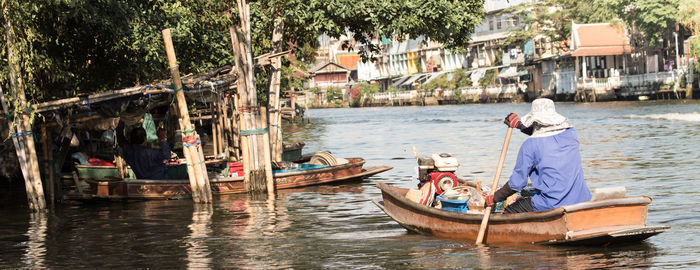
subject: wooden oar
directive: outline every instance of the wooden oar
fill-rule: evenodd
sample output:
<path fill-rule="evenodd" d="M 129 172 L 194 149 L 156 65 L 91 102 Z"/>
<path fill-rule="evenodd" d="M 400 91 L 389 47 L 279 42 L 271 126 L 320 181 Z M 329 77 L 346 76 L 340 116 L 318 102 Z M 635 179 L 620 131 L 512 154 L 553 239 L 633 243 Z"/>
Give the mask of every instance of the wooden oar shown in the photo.
<path fill-rule="evenodd" d="M 490 192 L 490 196 L 494 194 L 497 188 L 506 155 L 507 151 L 513 128 L 508 127 L 508 129 L 500 156 L 498 165 L 497 169 Z M 490 216 L 491 208 L 490 206 L 485 208 L 484 212 L 484 216 L 482 220 L 476 241 L 476 244 L 482 244 L 486 228 L 487 228 L 488 222 Z"/>

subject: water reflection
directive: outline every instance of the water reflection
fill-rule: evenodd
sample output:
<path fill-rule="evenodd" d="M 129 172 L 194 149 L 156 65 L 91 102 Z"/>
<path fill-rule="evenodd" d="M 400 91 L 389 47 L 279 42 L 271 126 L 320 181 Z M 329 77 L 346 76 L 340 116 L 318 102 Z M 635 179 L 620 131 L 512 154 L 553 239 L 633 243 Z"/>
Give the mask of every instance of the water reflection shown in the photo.
<path fill-rule="evenodd" d="M 453 247 L 436 249 L 422 249 L 410 253 L 412 259 L 392 260 L 391 265 L 407 261 L 408 268 L 470 268 L 483 269 L 506 268 L 518 269 L 522 268 L 533 269 L 553 268 L 558 269 L 583 269 L 622 268 L 645 269 L 651 268 L 654 262 L 654 258 L 658 253 L 656 247 L 647 243 L 640 244 L 604 247 L 570 247 L 564 246 L 518 245 L 496 246 L 476 246 L 471 244 L 457 245 Z"/>
<path fill-rule="evenodd" d="M 211 222 L 211 218 L 213 214 L 213 208 L 211 204 L 194 204 L 194 207 L 192 215 L 192 222 L 188 227 L 191 232 L 186 242 L 187 244 L 187 269 L 210 269 L 212 260 L 209 255 L 211 254 L 205 240 L 212 235 Z"/>
<path fill-rule="evenodd" d="M 236 262 L 236 266 L 247 269 L 262 269 L 272 267 L 288 267 L 291 263 L 279 254 L 279 252 L 288 248 L 284 242 L 279 240 L 284 239 L 285 235 L 282 233 L 291 227 L 291 223 L 286 207 L 287 197 L 283 196 L 278 196 L 276 200 L 264 196 L 251 196 L 243 201 L 243 209 L 248 217 L 244 220 L 245 224 L 240 232 L 239 238 L 247 240 L 239 246 L 241 253 L 238 257 L 240 259 Z"/>
<path fill-rule="evenodd" d="M 28 240 L 22 243 L 26 248 L 26 250 L 22 256 L 23 265 L 32 269 L 38 269 L 45 268 L 45 258 L 47 250 L 46 242 L 48 218 L 46 212 L 42 211 L 40 212 L 30 213 L 29 227 L 25 235 L 28 237 Z"/>

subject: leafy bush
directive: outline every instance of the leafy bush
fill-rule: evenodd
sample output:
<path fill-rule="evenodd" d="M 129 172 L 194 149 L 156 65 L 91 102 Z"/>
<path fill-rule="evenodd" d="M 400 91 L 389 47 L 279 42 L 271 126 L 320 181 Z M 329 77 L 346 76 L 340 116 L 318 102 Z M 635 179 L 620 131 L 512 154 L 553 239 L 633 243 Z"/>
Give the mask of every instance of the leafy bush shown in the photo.
<path fill-rule="evenodd" d="M 454 99 L 458 104 L 462 104 L 465 103 L 466 99 L 466 97 L 463 93 L 461 89 L 455 89 L 454 92 L 453 97 L 454 95 Z"/>
<path fill-rule="evenodd" d="M 360 93 L 364 95 L 371 96 L 372 94 L 379 93 L 381 89 L 381 86 L 378 84 L 373 84 L 361 83 L 359 86 Z"/>
<path fill-rule="evenodd" d="M 341 100 L 341 102 L 343 97 L 342 94 L 342 90 L 338 88 L 333 87 L 326 89 L 326 98 L 328 102 L 333 102 L 336 100 Z"/>
<path fill-rule="evenodd" d="M 686 75 L 684 74 L 682 74 L 679 81 L 679 87 L 684 88 L 687 86 L 687 82 Z"/>
<path fill-rule="evenodd" d="M 495 83 L 495 74 L 496 70 L 495 69 L 491 69 L 487 71 L 486 72 L 484 75 L 478 82 L 480 86 L 487 86 L 491 85 Z"/>
<path fill-rule="evenodd" d="M 457 88 L 465 87 L 467 86 L 471 86 L 473 83 L 469 76 L 464 69 L 457 69 L 453 74 L 453 79 Z"/>

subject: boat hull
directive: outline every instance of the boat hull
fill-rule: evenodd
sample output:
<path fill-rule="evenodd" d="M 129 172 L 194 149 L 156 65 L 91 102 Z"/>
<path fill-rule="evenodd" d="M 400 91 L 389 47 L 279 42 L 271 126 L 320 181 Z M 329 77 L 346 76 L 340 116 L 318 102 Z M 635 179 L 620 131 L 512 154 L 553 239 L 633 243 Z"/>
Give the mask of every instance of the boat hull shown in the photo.
<path fill-rule="evenodd" d="M 90 189 L 83 194 L 73 194 L 68 197 L 72 199 L 109 199 L 114 200 L 133 199 L 138 200 L 161 199 L 186 199 L 191 198 L 191 190 L 189 181 L 180 179 L 168 180 L 143 180 L 139 179 L 117 180 L 99 180 L 89 181 Z M 277 189 L 285 189 L 316 185 L 358 180 L 391 169 L 391 166 L 374 166 L 363 168 L 364 160 L 360 158 L 350 158 L 348 163 L 340 165 L 308 170 L 276 173 L 274 175 Z M 213 195 L 245 193 L 243 177 L 234 177 L 232 178 L 215 178 L 209 180 Z"/>
<path fill-rule="evenodd" d="M 581 244 L 583 240 L 593 243 L 602 240 L 612 242 L 627 240 L 639 240 L 664 231 L 669 228 L 665 226 L 646 227 L 647 206 L 652 202 L 649 197 L 642 196 L 589 202 L 559 208 L 543 212 L 491 215 L 483 243 L 540 243 L 563 244 Z M 374 201 L 378 206 L 393 219 L 409 231 L 444 238 L 467 241 L 476 241 L 483 214 L 465 214 L 446 211 L 421 205 L 404 198 L 407 190 L 380 183 L 376 183 L 382 192 L 382 201 Z M 624 237 L 622 232 L 635 230 L 636 234 Z"/>

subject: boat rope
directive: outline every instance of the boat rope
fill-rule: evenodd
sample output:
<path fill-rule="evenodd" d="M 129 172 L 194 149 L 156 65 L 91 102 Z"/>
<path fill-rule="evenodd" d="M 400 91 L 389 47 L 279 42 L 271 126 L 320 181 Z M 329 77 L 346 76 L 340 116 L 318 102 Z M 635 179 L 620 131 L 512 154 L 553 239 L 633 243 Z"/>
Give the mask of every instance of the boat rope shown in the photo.
<path fill-rule="evenodd" d="M 246 136 L 263 134 L 267 132 L 268 132 L 268 128 L 262 128 L 260 129 L 242 130 L 240 132 L 240 136 Z"/>
<path fill-rule="evenodd" d="M 174 90 L 173 94 L 169 107 L 172 107 L 176 99 L 177 93 L 178 92 L 183 90 L 183 86 L 182 86 L 179 88 Z M 166 126 L 170 127 L 169 122 L 170 110 L 168 110 L 166 114 Z M 170 87 L 175 88 L 174 84 L 172 82 Z"/>
<path fill-rule="evenodd" d="M 193 143 L 184 143 L 183 141 L 183 146 L 187 146 L 185 147 L 191 146 L 195 146 L 195 147 L 201 144 L 201 141 L 197 140 L 199 141 L 197 141 Z"/>
<path fill-rule="evenodd" d="M 148 97 L 148 105 L 152 104 L 151 103 L 151 95 L 149 92 Z M 153 88 L 149 85 L 146 87 L 146 91 L 152 90 L 150 89 Z"/>
<path fill-rule="evenodd" d="M 188 166 L 195 166 L 200 165 L 205 163 L 205 160 L 201 160 L 201 161 L 195 163 L 189 164 L 186 165 Z"/>
<path fill-rule="evenodd" d="M 202 143 L 201 142 L 201 141 L 197 139 L 195 135 L 194 134 L 192 135 L 183 136 L 182 139 L 183 146 L 196 146 Z"/>
<path fill-rule="evenodd" d="M 14 138 L 18 138 L 26 136 L 33 135 L 35 138 L 35 134 L 34 132 L 30 130 L 31 131 L 15 132 L 11 133 L 11 137 Z"/>
<path fill-rule="evenodd" d="M 85 101 L 89 110 L 88 115 L 88 116 L 92 116 L 92 114 L 91 105 L 89 100 L 89 96 L 85 96 Z"/>

